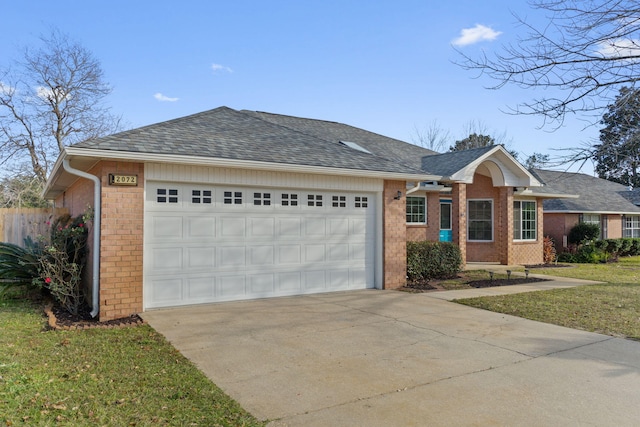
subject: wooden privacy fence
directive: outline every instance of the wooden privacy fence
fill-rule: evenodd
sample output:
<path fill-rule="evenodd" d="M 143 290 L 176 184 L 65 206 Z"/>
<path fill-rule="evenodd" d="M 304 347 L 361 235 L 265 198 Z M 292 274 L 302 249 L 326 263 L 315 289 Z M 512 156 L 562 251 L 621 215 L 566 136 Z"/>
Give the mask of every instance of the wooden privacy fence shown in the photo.
<path fill-rule="evenodd" d="M 68 213 L 68 209 L 64 208 L 0 208 L 0 241 L 12 243 L 22 246 L 26 237 L 30 237 L 35 240 L 39 235 L 47 236 L 49 232 L 49 225 L 47 224 L 59 216 Z"/>

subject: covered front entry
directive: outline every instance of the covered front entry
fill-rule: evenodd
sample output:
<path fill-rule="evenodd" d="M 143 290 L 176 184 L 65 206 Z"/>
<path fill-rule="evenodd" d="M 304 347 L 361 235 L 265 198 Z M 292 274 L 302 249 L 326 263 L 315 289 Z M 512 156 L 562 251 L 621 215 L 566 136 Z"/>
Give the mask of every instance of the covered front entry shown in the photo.
<path fill-rule="evenodd" d="M 374 288 L 375 228 L 376 193 L 367 192 L 326 191 L 227 185 L 197 184 L 148 181 L 146 187 L 144 245 L 144 307 L 149 308 L 357 289 Z"/>

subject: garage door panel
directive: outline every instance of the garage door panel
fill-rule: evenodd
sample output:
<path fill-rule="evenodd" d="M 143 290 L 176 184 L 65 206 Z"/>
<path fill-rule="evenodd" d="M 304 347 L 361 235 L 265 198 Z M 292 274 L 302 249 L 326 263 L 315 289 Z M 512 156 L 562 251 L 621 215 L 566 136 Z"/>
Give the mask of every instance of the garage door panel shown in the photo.
<path fill-rule="evenodd" d="M 187 231 L 184 237 L 190 240 L 210 240 L 216 236 L 216 224 L 215 217 L 209 216 L 199 216 L 195 217 L 189 216 L 191 217 L 185 217 L 186 227 Z"/>
<path fill-rule="evenodd" d="M 249 276 L 249 290 L 251 295 L 261 296 L 266 297 L 274 294 L 275 289 L 275 285 L 274 274 L 259 274 Z"/>
<path fill-rule="evenodd" d="M 246 218 L 228 217 L 222 217 L 219 222 L 220 224 L 219 235 L 225 237 L 244 238 L 246 230 Z"/>
<path fill-rule="evenodd" d="M 190 269 L 211 269 L 215 268 L 216 251 L 215 247 L 205 246 L 195 246 L 186 248 L 186 253 L 187 267 Z"/>
<path fill-rule="evenodd" d="M 204 300 L 213 301 L 215 296 L 215 278 L 210 275 L 203 276 L 199 276 L 191 277 L 187 279 L 187 296 L 190 301 L 199 301 Z"/>
<path fill-rule="evenodd" d="M 372 287 L 374 283 L 375 195 L 350 193 L 339 195 L 318 191 L 311 192 L 270 189 L 261 191 L 243 188 L 217 188 L 192 184 L 157 184 L 158 189 L 177 190 L 178 203 L 156 202 L 165 195 L 148 195 L 145 216 L 145 308 L 302 294 Z"/>
<path fill-rule="evenodd" d="M 259 266 L 274 265 L 274 248 L 271 244 L 267 246 L 253 246 L 248 248 L 249 252 L 249 258 L 251 266 Z"/>
<path fill-rule="evenodd" d="M 304 246 L 304 263 L 321 263 L 325 261 L 325 244 L 308 244 Z"/>
<path fill-rule="evenodd" d="M 279 264 L 300 264 L 301 260 L 301 251 L 302 245 L 280 245 L 278 248 L 278 253 L 279 255 L 278 260 Z"/>
<path fill-rule="evenodd" d="M 179 247 L 170 247 L 168 248 L 151 248 L 152 268 L 158 271 L 171 271 L 182 270 L 183 264 L 183 248 Z"/>
<path fill-rule="evenodd" d="M 218 252 L 219 254 L 219 261 L 218 265 L 222 268 L 243 266 L 246 264 L 246 260 L 245 256 L 246 248 L 245 246 L 227 246 L 225 247 L 220 247 Z"/>
<path fill-rule="evenodd" d="M 151 222 L 151 233 L 155 242 L 161 239 L 165 240 L 177 240 L 183 238 L 183 218 L 180 216 L 155 216 Z"/>

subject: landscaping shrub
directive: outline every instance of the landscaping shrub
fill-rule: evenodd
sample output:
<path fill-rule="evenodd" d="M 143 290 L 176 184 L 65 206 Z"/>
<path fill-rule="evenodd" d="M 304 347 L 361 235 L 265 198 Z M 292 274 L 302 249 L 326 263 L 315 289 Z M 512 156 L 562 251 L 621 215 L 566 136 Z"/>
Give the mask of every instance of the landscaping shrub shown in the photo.
<path fill-rule="evenodd" d="M 618 254 L 621 256 L 630 256 L 632 248 L 633 243 L 633 239 L 629 238 L 621 238 L 623 239 L 619 239 L 621 243 L 620 248 Z"/>
<path fill-rule="evenodd" d="M 455 244 L 448 242 L 433 242 L 424 241 L 420 242 L 407 242 L 407 276 L 410 281 L 438 279 L 442 279 L 454 277 L 460 271 L 462 264 L 462 259 L 460 248 Z"/>
<path fill-rule="evenodd" d="M 630 256 L 635 256 L 640 255 L 640 238 L 633 238 L 632 241 L 632 247 L 630 251 Z"/>
<path fill-rule="evenodd" d="M 543 242 L 543 260 L 544 264 L 550 264 L 556 261 L 557 252 L 556 251 L 554 242 L 552 238 L 548 236 L 545 236 Z"/>
<path fill-rule="evenodd" d="M 4 242 L 0 242 L 0 294 L 12 287 L 32 285 L 34 279 L 39 276 L 39 261 L 42 251 L 41 246 L 35 243 L 31 238 L 26 239 L 24 248 L 14 244 Z"/>
<path fill-rule="evenodd" d="M 90 213 L 73 218 L 67 215 L 58 218 L 51 225 L 50 241 L 44 246 L 42 255 L 39 259 L 39 276 L 35 281 L 48 290 L 59 303 L 72 314 L 77 314 L 84 300 L 82 292 L 81 281 L 82 273 L 86 263 L 88 230 L 87 223 L 91 218 Z"/>
<path fill-rule="evenodd" d="M 587 244 L 579 247 L 577 251 L 574 255 L 574 263 L 602 263 L 607 262 L 608 258 L 608 253 L 592 244 Z"/>
<path fill-rule="evenodd" d="M 587 223 L 580 223 L 571 228 L 568 235 L 568 243 L 573 244 L 579 244 L 583 243 L 587 241 L 592 241 L 598 239 L 600 235 L 600 229 L 599 225 L 595 224 Z"/>

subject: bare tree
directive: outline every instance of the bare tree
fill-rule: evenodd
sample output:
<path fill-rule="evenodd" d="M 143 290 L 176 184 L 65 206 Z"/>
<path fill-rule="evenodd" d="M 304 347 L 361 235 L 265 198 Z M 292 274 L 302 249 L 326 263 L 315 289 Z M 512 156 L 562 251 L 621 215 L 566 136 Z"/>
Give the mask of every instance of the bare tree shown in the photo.
<path fill-rule="evenodd" d="M 530 5 L 546 15 L 546 23 L 539 28 L 530 25 L 525 18 L 515 17 L 528 33 L 513 44 L 503 46 L 501 51 L 492 55 L 484 53 L 478 58 L 473 58 L 460 52 L 463 58 L 459 65 L 467 69 L 479 71 L 498 82 L 490 88 L 497 89 L 509 84 L 536 91 L 543 96 L 511 108 L 513 113 L 544 116 L 544 123 L 560 126 L 568 113 L 580 113 L 599 117 L 606 106 L 615 96 L 622 85 L 633 86 L 640 78 L 640 2 L 620 0 L 531 0 Z"/>
<path fill-rule="evenodd" d="M 451 139 L 450 132 L 442 128 L 435 119 L 428 125 L 421 129 L 416 126 L 414 129 L 414 133 L 411 135 L 411 139 L 414 144 L 437 152 L 441 152 L 445 150 Z"/>
<path fill-rule="evenodd" d="M 49 35 L 41 37 L 41 45 L 36 48 L 26 48 L 22 59 L 0 73 L 0 165 L 6 167 L 28 163 L 37 179 L 44 183 L 52 164 L 66 145 L 113 132 L 119 127 L 119 118 L 113 116 L 103 102 L 112 89 L 105 82 L 100 64 L 87 49 L 57 30 L 52 30 Z"/>

